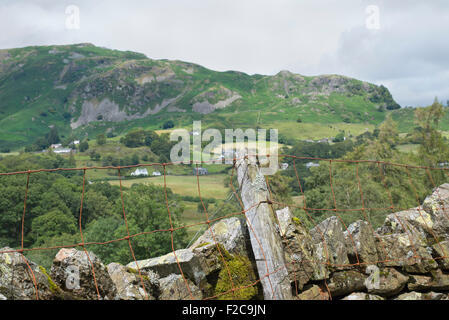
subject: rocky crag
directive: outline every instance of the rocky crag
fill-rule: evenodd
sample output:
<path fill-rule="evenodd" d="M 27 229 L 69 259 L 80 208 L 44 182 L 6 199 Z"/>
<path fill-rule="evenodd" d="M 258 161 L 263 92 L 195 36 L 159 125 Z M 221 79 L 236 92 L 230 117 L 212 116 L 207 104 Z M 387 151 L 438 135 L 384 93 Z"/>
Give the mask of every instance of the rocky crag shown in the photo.
<path fill-rule="evenodd" d="M 238 174 L 241 190 L 241 197 L 246 215 L 224 219 L 214 224 L 189 248 L 176 251 L 160 257 L 130 263 L 125 266 L 114 262 L 106 266 L 93 253 L 75 249 L 61 249 L 55 257 L 51 270 L 47 271 L 11 248 L 2 248 L 0 256 L 0 299 L 113 299 L 132 300 L 226 299 L 367 300 L 449 300 L 449 184 L 444 184 L 434 190 L 419 207 L 388 215 L 380 228 L 373 230 L 367 221 L 358 221 L 344 228 L 338 216 L 330 217 L 311 229 L 305 228 L 300 220 L 292 216 L 288 207 L 278 210 L 273 209 L 259 166 L 247 160 L 243 160 L 238 165 Z"/>
<path fill-rule="evenodd" d="M 61 135 L 84 139 L 86 134 L 92 137 L 105 132 L 120 135 L 134 128 L 147 127 L 158 128 L 169 120 L 174 120 L 177 128 L 189 125 L 201 115 L 201 119 L 213 128 L 231 127 L 225 122 L 238 123 L 243 127 L 255 125 L 254 115 L 259 114 L 258 124 L 270 129 L 275 122 L 294 122 L 300 117 L 304 122 L 333 124 L 342 122 L 378 124 L 384 120 L 388 110 L 400 109 L 386 87 L 339 75 L 304 76 L 283 70 L 275 75 L 249 75 L 238 71 L 217 72 L 192 63 L 177 61 L 151 59 L 140 53 L 107 49 L 84 43 L 59 46 L 38 46 L 0 50 L 0 147 L 15 148 L 28 145 L 49 132 L 50 125 L 57 127 Z"/>

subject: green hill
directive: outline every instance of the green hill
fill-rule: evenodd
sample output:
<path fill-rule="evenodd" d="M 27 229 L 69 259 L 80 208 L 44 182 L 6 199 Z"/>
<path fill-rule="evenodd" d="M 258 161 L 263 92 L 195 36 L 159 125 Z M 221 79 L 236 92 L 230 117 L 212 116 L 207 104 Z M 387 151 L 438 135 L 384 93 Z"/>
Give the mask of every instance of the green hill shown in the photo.
<path fill-rule="evenodd" d="M 322 135 L 329 133 L 322 128 L 330 128 L 329 134 L 346 126 L 356 131 L 362 131 L 383 121 L 387 110 L 400 108 L 385 87 L 338 75 L 304 76 L 283 71 L 273 76 L 253 75 L 233 71 L 216 72 L 195 64 L 179 61 L 153 60 L 140 53 L 119 51 L 97 47 L 91 44 L 77 44 L 64 46 L 42 46 L 0 50 L 0 146 L 15 149 L 31 143 L 49 132 L 52 126 L 56 126 L 61 136 L 83 138 L 87 134 L 92 137 L 98 133 L 111 132 L 118 135 L 135 127 L 159 129 L 164 122 L 170 119 L 174 121 L 176 127 L 190 127 L 193 120 L 203 120 L 203 126 L 222 128 L 243 128 L 248 127 L 279 128 L 281 134 L 294 137 L 309 130 L 311 138 L 321 125 Z"/>

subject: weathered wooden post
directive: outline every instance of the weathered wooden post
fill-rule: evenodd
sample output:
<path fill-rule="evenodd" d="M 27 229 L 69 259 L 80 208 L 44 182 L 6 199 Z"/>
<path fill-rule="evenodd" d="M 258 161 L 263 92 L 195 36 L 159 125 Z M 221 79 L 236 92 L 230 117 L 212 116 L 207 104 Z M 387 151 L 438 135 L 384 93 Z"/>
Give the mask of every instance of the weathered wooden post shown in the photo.
<path fill-rule="evenodd" d="M 275 215 L 269 201 L 269 194 L 265 179 L 253 156 L 243 158 L 238 159 L 236 164 L 238 180 L 241 192 L 241 197 L 244 207 L 252 247 L 255 258 L 259 276 L 263 289 L 264 299 L 269 300 L 288 300 L 293 299 L 291 286 L 289 280 L 288 274 L 285 264 L 281 238 L 278 231 L 277 222 Z"/>

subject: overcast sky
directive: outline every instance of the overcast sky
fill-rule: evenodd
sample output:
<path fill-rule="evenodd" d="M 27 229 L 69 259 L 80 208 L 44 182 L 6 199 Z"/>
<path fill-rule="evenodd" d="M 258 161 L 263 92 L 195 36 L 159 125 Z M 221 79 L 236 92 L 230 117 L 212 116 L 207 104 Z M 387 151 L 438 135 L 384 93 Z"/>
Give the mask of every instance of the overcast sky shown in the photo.
<path fill-rule="evenodd" d="M 336 73 L 387 86 L 400 105 L 429 105 L 436 96 L 445 103 L 449 98 L 449 0 L 214 0 L 41 0 L 0 0 L 0 48 L 88 42 L 109 48 L 141 52 L 152 58 L 177 59 L 197 63 L 215 70 L 237 70 L 252 74 L 275 74 L 281 70 L 289 70 L 298 74 L 311 75 Z M 76 22 L 66 11 L 68 5 L 76 5 L 79 9 L 79 29 L 72 29 Z M 377 20 L 376 9 L 371 6 L 377 6 L 379 14 Z"/>

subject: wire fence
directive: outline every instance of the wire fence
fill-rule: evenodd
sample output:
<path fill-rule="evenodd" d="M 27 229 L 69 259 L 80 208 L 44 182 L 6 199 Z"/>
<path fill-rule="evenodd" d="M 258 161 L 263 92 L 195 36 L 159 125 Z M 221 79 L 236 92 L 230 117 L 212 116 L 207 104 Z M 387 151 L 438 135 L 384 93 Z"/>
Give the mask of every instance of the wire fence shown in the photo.
<path fill-rule="evenodd" d="M 267 266 L 267 273 L 253 282 L 242 286 L 235 285 L 233 275 L 222 248 L 217 241 L 212 228 L 213 224 L 221 220 L 233 217 L 241 217 L 246 221 L 249 232 L 254 234 L 254 230 L 250 220 L 246 217 L 245 213 L 263 203 L 267 203 L 278 208 L 288 207 L 303 210 L 308 220 L 309 225 L 316 226 L 322 219 L 322 213 L 338 217 L 346 232 L 349 226 L 342 217 L 342 214 L 359 214 L 360 218 L 368 223 L 372 233 L 379 241 L 385 257 L 390 257 L 370 220 L 369 212 L 378 212 L 395 214 L 399 211 L 408 209 L 411 207 L 400 207 L 396 205 L 386 180 L 388 170 L 394 168 L 404 171 L 403 183 L 407 183 L 413 191 L 418 211 L 436 243 L 440 245 L 441 239 L 434 234 L 431 227 L 427 223 L 422 214 L 423 210 L 418 192 L 414 187 L 413 176 L 411 170 L 422 172 L 421 177 L 427 177 L 427 181 L 432 188 L 437 188 L 435 173 L 449 179 L 449 168 L 418 166 L 380 161 L 362 160 L 327 159 L 308 157 L 300 157 L 288 155 L 279 155 L 279 159 L 290 163 L 302 200 L 301 204 L 282 202 L 272 190 L 273 176 L 265 176 L 268 193 L 268 199 L 253 203 L 250 207 L 245 208 L 235 182 L 236 166 L 240 159 L 233 159 L 233 165 L 230 171 L 229 182 L 230 192 L 225 201 L 236 200 L 242 209 L 236 212 L 226 212 L 217 217 L 223 211 L 220 207 L 209 213 L 202 196 L 201 177 L 196 169 L 196 185 L 198 197 L 204 214 L 204 220 L 190 225 L 175 226 L 170 208 L 167 192 L 167 168 L 180 163 L 161 163 L 120 166 L 45 169 L 0 173 L 0 177 L 22 175 L 26 176 L 26 186 L 23 198 L 23 209 L 20 228 L 20 248 L 6 251 L 0 251 L 0 254 L 7 253 L 19 253 L 26 264 L 35 289 L 35 298 L 39 301 L 39 292 L 35 275 L 25 254 L 32 251 L 41 251 L 68 248 L 81 248 L 85 253 L 90 265 L 98 299 L 101 299 L 95 269 L 87 250 L 88 246 L 97 245 L 105 246 L 112 243 L 125 241 L 128 245 L 130 253 L 135 263 L 141 286 L 145 294 L 145 298 L 149 298 L 144 282 L 144 274 L 137 261 L 131 240 L 144 235 L 163 232 L 170 233 L 171 237 L 171 249 L 191 299 L 195 299 L 188 280 L 177 256 L 175 245 L 175 232 L 181 229 L 201 226 L 210 232 L 221 261 L 229 279 L 231 290 L 212 296 L 204 297 L 204 300 L 216 299 L 224 295 L 235 295 L 238 291 L 258 285 L 264 277 L 269 277 L 287 266 L 283 266 L 278 269 L 269 271 Z M 28 192 L 30 184 L 30 177 L 41 172 L 63 172 L 72 171 L 81 172 L 83 177 L 80 209 L 78 223 L 80 242 L 71 244 L 47 247 L 38 247 L 28 248 L 24 247 L 24 234 L 27 211 Z M 121 207 L 124 224 L 126 228 L 126 237 L 100 242 L 91 242 L 85 241 L 82 224 L 83 208 L 86 186 L 86 173 L 93 169 L 102 170 L 116 170 L 119 182 Z M 170 228 L 132 234 L 129 229 L 126 208 L 124 201 L 123 170 L 141 167 L 163 167 L 163 173 L 165 201 Z M 329 168 L 328 177 L 332 207 L 326 208 L 317 208 L 309 207 L 303 184 L 298 169 L 298 162 L 304 164 L 306 160 L 327 164 Z M 354 208 L 340 207 L 337 202 L 336 192 L 339 191 L 334 174 L 335 167 L 342 164 L 351 168 L 355 171 L 354 187 L 358 190 L 358 196 L 360 200 L 360 207 Z M 385 207 L 371 207 L 366 205 L 364 183 L 360 176 L 360 165 L 368 165 L 377 169 L 377 179 L 382 183 L 388 203 Z M 326 257 L 326 261 L 322 262 L 327 268 L 332 267 L 340 268 L 346 267 L 382 264 L 395 261 L 395 259 L 388 259 L 365 262 L 360 261 L 357 248 L 351 232 L 347 232 L 356 258 L 353 263 L 341 265 L 333 264 L 329 256 L 326 237 L 322 231 L 318 229 Z M 396 216 L 402 227 L 408 233 L 413 249 L 413 258 L 424 260 L 429 258 L 420 256 L 409 231 L 402 223 L 400 218 Z M 288 246 L 284 248 L 288 254 L 293 255 L 293 251 L 289 246 L 285 234 L 280 235 Z M 444 203 L 438 194 L 441 209 L 447 219 L 449 219 Z M 211 162 L 192 162 L 189 164 L 198 167 L 204 164 L 215 163 Z M 294 280 L 296 294 L 300 293 L 297 282 Z M 444 255 L 433 259 L 445 259 L 449 257 Z M 324 284 L 330 295 L 325 276 Z M 200 229 L 190 243 L 200 234 Z M 271 287 L 273 295 L 276 288 Z"/>

